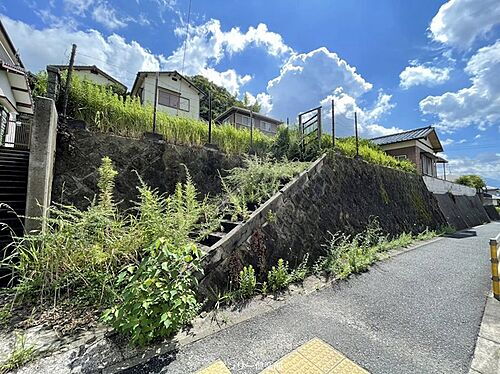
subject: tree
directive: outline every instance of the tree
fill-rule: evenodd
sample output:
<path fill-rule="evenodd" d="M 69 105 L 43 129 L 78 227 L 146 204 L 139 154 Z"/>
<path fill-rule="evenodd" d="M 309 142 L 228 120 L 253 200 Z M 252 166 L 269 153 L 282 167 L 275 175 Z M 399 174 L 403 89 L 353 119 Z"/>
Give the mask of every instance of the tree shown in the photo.
<path fill-rule="evenodd" d="M 251 109 L 255 112 L 259 112 L 260 107 L 256 102 L 253 106 L 249 104 L 249 98 L 245 95 L 244 101 L 240 101 L 225 88 L 217 85 L 201 75 L 197 75 L 188 78 L 200 89 L 207 94 L 210 93 L 212 96 L 212 116 L 214 120 L 216 118 L 221 114 L 233 106 L 244 108 Z M 208 121 L 209 117 L 209 107 L 208 96 L 200 99 L 200 117 Z"/>
<path fill-rule="evenodd" d="M 478 191 L 480 191 L 486 187 L 485 181 L 480 176 L 476 175 L 464 175 L 460 177 L 455 181 L 455 182 L 466 186 L 474 188 Z"/>

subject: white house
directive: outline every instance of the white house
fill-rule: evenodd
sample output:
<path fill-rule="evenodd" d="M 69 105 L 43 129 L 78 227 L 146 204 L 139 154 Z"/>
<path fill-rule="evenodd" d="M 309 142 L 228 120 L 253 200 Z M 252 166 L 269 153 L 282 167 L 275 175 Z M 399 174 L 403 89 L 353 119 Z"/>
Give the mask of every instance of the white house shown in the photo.
<path fill-rule="evenodd" d="M 158 73 L 158 93 L 157 97 L 158 103 L 157 110 L 176 116 L 186 117 L 195 119 L 199 119 L 200 105 L 200 100 L 205 94 L 190 81 L 176 71 L 163 71 Z M 157 72 L 138 72 L 131 91 L 131 95 L 139 97 L 143 104 L 154 105 L 155 97 L 156 76 Z"/>
<path fill-rule="evenodd" d="M 33 103 L 26 73 L 22 62 L 6 30 L 0 20 L 0 145 L 5 145 L 12 146 L 16 140 L 16 128 L 22 124 L 17 123 L 17 119 L 20 114 L 33 114 Z"/>
<path fill-rule="evenodd" d="M 95 65 L 73 65 L 73 74 L 78 77 L 82 79 L 87 80 L 100 85 L 109 86 L 114 86 L 120 88 L 124 93 L 127 91 L 127 87 L 122 83 L 104 71 L 99 68 Z M 68 65 L 51 65 L 59 70 L 64 71 L 68 69 Z"/>

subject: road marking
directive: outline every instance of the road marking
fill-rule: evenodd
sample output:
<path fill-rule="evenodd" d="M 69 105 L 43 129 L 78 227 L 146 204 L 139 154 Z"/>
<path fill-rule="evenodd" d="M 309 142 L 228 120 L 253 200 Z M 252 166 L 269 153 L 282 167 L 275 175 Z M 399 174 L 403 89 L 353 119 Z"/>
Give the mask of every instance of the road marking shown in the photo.
<path fill-rule="evenodd" d="M 318 338 L 314 338 L 286 355 L 260 373 L 261 374 L 357 374 L 371 374 L 328 344 Z M 209 366 L 196 372 L 196 374 L 232 374 L 222 360 L 217 360 Z"/>
<path fill-rule="evenodd" d="M 222 360 L 218 360 L 213 363 L 207 367 L 196 372 L 196 374 L 231 374 L 231 373 Z"/>

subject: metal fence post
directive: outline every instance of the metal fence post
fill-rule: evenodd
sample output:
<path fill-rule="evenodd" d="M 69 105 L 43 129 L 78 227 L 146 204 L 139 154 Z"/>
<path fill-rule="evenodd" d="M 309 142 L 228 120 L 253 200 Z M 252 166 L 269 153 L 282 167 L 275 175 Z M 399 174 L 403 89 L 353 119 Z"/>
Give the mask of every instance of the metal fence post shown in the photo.
<path fill-rule="evenodd" d="M 500 286 L 499 269 L 498 246 L 498 242 L 500 238 L 500 234 L 495 238 L 490 239 L 490 254 L 491 260 L 492 282 L 493 294 L 496 299 L 500 301 Z"/>

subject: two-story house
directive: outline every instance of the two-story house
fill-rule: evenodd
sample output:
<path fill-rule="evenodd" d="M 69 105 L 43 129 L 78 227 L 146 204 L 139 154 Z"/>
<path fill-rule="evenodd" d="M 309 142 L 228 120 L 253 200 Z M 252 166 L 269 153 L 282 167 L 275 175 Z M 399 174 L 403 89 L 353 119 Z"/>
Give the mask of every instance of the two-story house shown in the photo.
<path fill-rule="evenodd" d="M 239 128 L 251 129 L 250 128 L 253 121 L 253 128 L 259 130 L 263 133 L 271 136 L 276 134 L 279 126 L 282 122 L 282 121 L 257 113 L 251 111 L 245 108 L 236 107 L 232 107 L 216 118 L 216 122 L 223 124 L 224 123 L 231 124 Z"/>
<path fill-rule="evenodd" d="M 443 148 L 436 132 L 432 126 L 420 128 L 389 135 L 369 139 L 374 143 L 380 146 L 382 150 L 398 159 L 406 159 L 411 161 L 416 165 L 418 174 L 437 177 L 437 163 L 448 163 L 445 159 L 437 155 L 438 152 L 442 152 Z"/>
<path fill-rule="evenodd" d="M 139 97 L 143 104 L 154 105 L 155 97 L 157 98 L 157 110 L 176 116 L 187 117 L 199 120 L 200 100 L 205 94 L 189 80 L 176 71 L 148 72 L 138 72 L 131 91 L 131 95 Z M 155 96 L 156 78 L 158 73 L 158 91 Z"/>
<path fill-rule="evenodd" d="M 20 120 L 23 115 L 33 115 L 33 103 L 26 73 L 22 62 L 8 34 L 0 20 L 0 145 L 12 146 L 21 135 L 20 141 L 27 142 L 27 135 L 23 129 Z"/>

